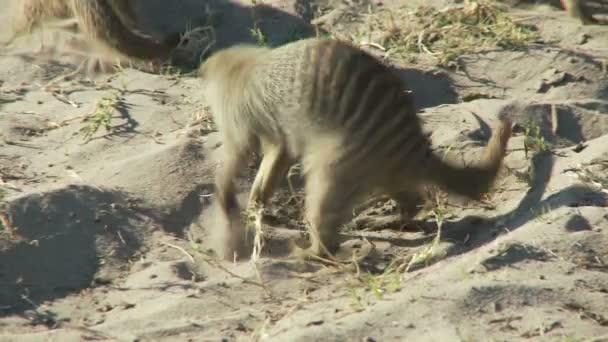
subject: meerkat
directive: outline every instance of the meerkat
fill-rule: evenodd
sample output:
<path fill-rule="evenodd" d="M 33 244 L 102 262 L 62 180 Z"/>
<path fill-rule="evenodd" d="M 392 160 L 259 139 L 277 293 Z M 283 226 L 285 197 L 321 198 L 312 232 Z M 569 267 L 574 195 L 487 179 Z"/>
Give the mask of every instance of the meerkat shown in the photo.
<path fill-rule="evenodd" d="M 116 52 L 129 58 L 134 58 L 142 60 L 165 60 L 169 59 L 173 50 L 178 44 L 180 38 L 178 34 L 170 34 L 162 41 L 157 41 L 136 31 L 137 22 L 132 8 L 126 0 L 21 0 L 21 4 L 16 10 L 13 23 L 14 31 L 10 39 L 4 43 L 5 46 L 10 44 L 19 36 L 30 33 L 44 22 L 56 20 L 51 26 L 64 29 L 74 26 L 71 17 L 75 19 L 77 26 L 89 43 L 96 44 L 98 48 Z"/>
<path fill-rule="evenodd" d="M 221 50 L 210 56 L 199 68 L 203 95 L 206 100 L 223 143 L 223 162 L 216 175 L 216 196 L 221 213 L 229 218 L 226 244 L 223 257 L 230 259 L 244 247 L 243 229 L 237 227 L 239 207 L 236 196 L 234 179 L 247 164 L 252 151 L 260 151 L 263 156 L 249 195 L 249 205 L 257 202 L 265 206 L 291 164 L 300 161 L 305 181 L 305 216 L 309 226 L 310 246 L 305 249 L 297 247 L 291 252 L 301 257 L 331 255 L 339 249 L 338 228 L 349 220 L 352 206 L 368 193 L 385 193 L 406 202 L 418 200 L 422 185 L 435 185 L 449 192 L 477 200 L 490 190 L 498 174 L 511 134 L 511 120 L 503 118 L 494 130 L 480 160 L 476 164 L 461 166 L 434 153 L 429 136 L 423 133 L 421 121 L 414 108 L 413 96 L 398 75 L 376 57 L 346 42 L 325 38 L 310 38 L 284 45 L 275 49 L 243 44 Z"/>

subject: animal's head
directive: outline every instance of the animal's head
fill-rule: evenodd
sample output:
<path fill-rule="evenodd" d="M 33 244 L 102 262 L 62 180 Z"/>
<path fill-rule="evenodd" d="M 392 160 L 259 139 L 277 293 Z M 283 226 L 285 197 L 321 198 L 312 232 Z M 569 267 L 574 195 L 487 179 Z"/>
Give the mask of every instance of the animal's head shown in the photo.
<path fill-rule="evenodd" d="M 267 49 L 252 45 L 238 45 L 220 50 L 219 50 L 208 57 L 200 66 L 198 70 L 198 75 L 201 80 L 201 85 L 203 96 L 211 107 L 225 105 L 239 95 L 241 90 L 245 87 L 253 73 L 252 72 L 260 56 Z"/>
<path fill-rule="evenodd" d="M 204 61 L 199 68 L 198 74 L 201 79 L 207 81 L 215 81 L 219 78 L 223 79 L 227 77 L 233 77 L 247 69 L 255 62 L 257 56 L 258 56 L 268 49 L 257 46 L 246 44 L 242 44 L 230 47 L 215 52 Z"/>

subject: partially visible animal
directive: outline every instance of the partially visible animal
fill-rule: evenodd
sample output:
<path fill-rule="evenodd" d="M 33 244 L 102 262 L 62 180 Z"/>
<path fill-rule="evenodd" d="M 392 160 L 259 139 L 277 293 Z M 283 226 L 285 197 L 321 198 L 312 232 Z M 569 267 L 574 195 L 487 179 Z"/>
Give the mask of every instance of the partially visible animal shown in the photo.
<path fill-rule="evenodd" d="M 80 31 L 86 41 L 100 51 L 118 54 L 125 57 L 148 61 L 165 61 L 170 59 L 173 50 L 180 43 L 180 35 L 176 33 L 168 35 L 164 40 L 160 41 L 143 34 L 137 30 L 137 21 L 134 11 L 127 0 L 19 0 L 20 4 L 16 8 L 13 18 L 13 33 L 11 37 L 4 45 L 9 45 L 18 37 L 31 33 L 46 22 L 51 27 L 74 31 Z"/>

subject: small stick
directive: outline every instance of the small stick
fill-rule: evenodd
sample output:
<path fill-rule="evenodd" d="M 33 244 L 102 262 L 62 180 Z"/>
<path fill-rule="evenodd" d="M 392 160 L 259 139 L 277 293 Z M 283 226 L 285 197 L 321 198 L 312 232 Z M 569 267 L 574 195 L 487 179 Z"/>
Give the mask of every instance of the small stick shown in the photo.
<path fill-rule="evenodd" d="M 555 104 L 552 104 L 551 107 L 551 115 L 552 133 L 555 135 L 557 133 L 558 127 L 558 117 L 557 110 Z"/>
<path fill-rule="evenodd" d="M 366 46 L 370 46 L 378 49 L 384 52 L 388 51 L 387 50 L 386 48 L 381 45 L 376 43 L 363 41 L 359 44 L 361 47 Z"/>
<path fill-rule="evenodd" d="M 162 243 L 170 247 L 174 248 L 178 250 L 188 257 L 191 262 L 194 263 L 195 261 L 194 257 L 184 249 L 182 247 L 166 242 L 164 242 Z"/>

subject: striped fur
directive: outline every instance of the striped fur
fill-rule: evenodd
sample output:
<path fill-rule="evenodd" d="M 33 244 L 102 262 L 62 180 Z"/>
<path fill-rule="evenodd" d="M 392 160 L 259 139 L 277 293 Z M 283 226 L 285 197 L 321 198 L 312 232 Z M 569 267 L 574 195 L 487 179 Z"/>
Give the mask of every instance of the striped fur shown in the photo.
<path fill-rule="evenodd" d="M 495 130 L 482 158 L 476 165 L 462 166 L 445 161 L 432 152 L 429 138 L 423 133 L 420 120 L 415 111 L 412 98 L 397 75 L 373 56 L 345 42 L 322 38 L 311 38 L 272 49 L 240 45 L 220 51 L 210 57 L 200 68 L 204 94 L 224 142 L 224 164 L 216 179 L 217 195 L 224 214 L 235 220 L 238 209 L 233 180 L 247 161 L 249 152 L 260 149 L 264 156 L 249 197 L 250 204 L 255 201 L 265 204 L 292 162 L 301 160 L 306 180 L 306 213 L 310 228 L 312 247 L 304 253 L 323 254 L 332 253 L 338 248 L 337 229 L 347 221 L 354 203 L 371 192 L 383 192 L 402 199 L 416 199 L 421 185 L 435 184 L 450 192 L 476 199 L 488 191 L 497 175 L 511 132 L 511 122 L 505 118 Z M 230 246 L 227 258 L 236 246 Z"/>
<path fill-rule="evenodd" d="M 3 44 L 8 45 L 21 35 L 29 34 L 44 22 L 54 19 L 67 19 L 75 17 L 79 28 L 91 42 L 101 43 L 104 47 L 120 53 L 128 57 L 142 59 L 165 59 L 169 58 L 174 47 L 178 44 L 179 38 L 175 34 L 168 37 L 165 42 L 158 42 L 149 37 L 134 31 L 136 23 L 134 12 L 127 0 L 18 0 L 21 2 L 13 16 L 13 36 Z M 61 27 L 66 24 L 61 24 L 56 27 Z"/>

